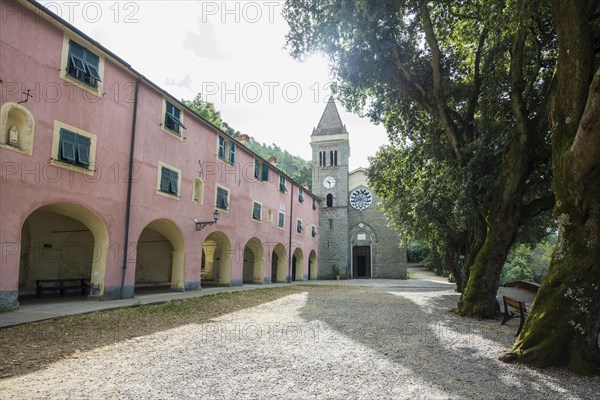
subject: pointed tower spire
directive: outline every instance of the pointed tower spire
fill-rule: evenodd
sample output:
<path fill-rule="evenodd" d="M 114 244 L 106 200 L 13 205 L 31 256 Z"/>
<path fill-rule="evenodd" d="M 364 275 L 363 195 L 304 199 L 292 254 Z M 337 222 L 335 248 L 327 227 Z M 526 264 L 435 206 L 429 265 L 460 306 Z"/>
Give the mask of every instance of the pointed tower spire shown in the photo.
<path fill-rule="evenodd" d="M 347 133 L 345 125 L 342 122 L 335 103 L 333 96 L 331 96 L 328 101 L 324 111 L 320 120 L 316 128 L 313 132 L 313 135 L 323 135 L 334 134 Z"/>

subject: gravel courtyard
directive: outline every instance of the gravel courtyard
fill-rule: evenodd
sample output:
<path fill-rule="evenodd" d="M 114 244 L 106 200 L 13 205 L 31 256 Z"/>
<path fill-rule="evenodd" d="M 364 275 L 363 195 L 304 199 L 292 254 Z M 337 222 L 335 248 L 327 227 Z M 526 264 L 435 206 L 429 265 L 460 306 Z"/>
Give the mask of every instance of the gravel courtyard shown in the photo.
<path fill-rule="evenodd" d="M 273 398 L 302 399 L 308 398 L 349 399 L 597 399 L 600 392 L 600 378 L 578 377 L 562 370 L 534 370 L 497 361 L 496 356 L 512 343 L 517 321 L 501 327 L 498 321 L 473 321 L 456 317 L 448 311 L 457 301 L 457 294 L 445 288 L 406 288 L 353 286 L 346 289 L 292 294 L 275 301 L 222 316 L 207 324 L 191 324 L 76 354 L 37 372 L 0 381 L 0 399 L 50 398 L 55 399 L 255 399 Z"/>

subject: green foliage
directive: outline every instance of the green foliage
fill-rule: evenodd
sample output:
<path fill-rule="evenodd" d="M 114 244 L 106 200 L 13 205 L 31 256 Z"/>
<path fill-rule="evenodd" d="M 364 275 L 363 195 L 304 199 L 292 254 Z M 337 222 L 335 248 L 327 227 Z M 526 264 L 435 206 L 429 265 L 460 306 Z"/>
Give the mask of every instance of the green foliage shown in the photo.
<path fill-rule="evenodd" d="M 547 272 L 550 264 L 553 248 L 556 241 L 556 236 L 551 236 L 549 240 L 541 242 L 534 246 L 523 243 L 516 244 L 511 250 L 503 267 L 501 277 L 501 281 L 506 282 L 517 280 L 540 283 Z"/>
<path fill-rule="evenodd" d="M 334 275 L 340 275 L 340 269 L 338 265 L 337 264 L 333 264 L 331 268 L 332 268 L 332 271 Z"/>
<path fill-rule="evenodd" d="M 221 118 L 220 112 L 216 110 L 213 103 L 202 100 L 201 92 L 200 94 L 199 92 L 193 100 L 182 100 L 182 102 L 204 118 L 220 129 L 226 131 L 225 126 Z"/>
<path fill-rule="evenodd" d="M 277 159 L 277 167 L 287 174 L 300 184 L 308 183 L 310 189 L 312 183 L 312 168 L 311 163 L 297 156 L 290 154 L 287 150 L 283 150 L 275 144 L 269 145 L 259 142 L 252 138 L 251 137 L 248 147 L 265 159 L 269 159 L 272 156 Z"/>
<path fill-rule="evenodd" d="M 418 263 L 423 261 L 431 252 L 429 245 L 423 241 L 415 240 L 408 244 L 407 249 L 407 258 L 409 263 Z"/>
<path fill-rule="evenodd" d="M 472 255 L 466 260 L 472 264 L 487 232 L 501 231 L 480 226 L 486 223 L 502 227 L 503 223 L 514 220 L 531 226 L 518 232 L 525 240 L 536 241 L 547 226 L 547 219 L 518 215 L 521 205 L 527 205 L 550 195 L 550 145 L 548 123 L 536 125 L 546 96 L 556 60 L 556 44 L 546 2 L 509 2 L 497 0 L 427 2 L 412 0 L 345 1 L 337 0 L 289 0 L 282 12 L 290 27 L 286 44 L 292 56 L 301 59 L 315 52 L 323 52 L 329 56 L 335 83 L 333 88 L 345 107 L 386 126 L 391 143 L 378 151 L 369 168 L 369 182 L 383 200 L 382 209 L 395 229 L 399 230 L 407 241 L 417 238 L 434 248 L 454 274 L 460 273 L 457 262 L 458 255 Z M 521 50 L 513 49 L 515 34 L 525 18 L 528 26 Z M 522 116 L 516 116 L 512 98 L 518 93 L 523 99 Z M 518 138 L 543 137 L 535 144 L 528 138 L 530 146 L 520 146 Z M 515 214 L 494 218 L 492 213 L 512 209 Z M 519 118 L 532 120 L 531 124 L 524 129 L 516 122 Z M 483 257 L 479 262 L 484 268 L 490 263 Z M 516 64 L 520 77 L 510 73 Z M 504 224 L 507 230 L 515 230 L 512 225 Z M 503 236 L 513 238 L 513 231 Z"/>

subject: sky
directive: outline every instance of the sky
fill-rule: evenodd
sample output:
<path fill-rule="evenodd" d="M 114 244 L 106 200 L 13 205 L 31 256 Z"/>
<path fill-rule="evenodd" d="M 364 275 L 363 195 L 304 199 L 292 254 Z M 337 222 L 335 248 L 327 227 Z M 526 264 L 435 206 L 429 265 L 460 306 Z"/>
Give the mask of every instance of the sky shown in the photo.
<path fill-rule="evenodd" d="M 324 55 L 316 54 L 301 62 L 293 59 L 284 47 L 288 27 L 281 14 L 284 2 L 276 1 L 118 1 L 72 1 L 40 1 L 48 8 L 99 42 L 145 76 L 179 99 L 191 99 L 201 92 L 203 100 L 212 102 L 221 113 L 222 119 L 238 130 L 266 144 L 276 143 L 280 147 L 307 160 L 311 160 L 310 135 L 319 120 L 331 93 L 328 61 Z M 338 109 L 350 135 L 351 154 L 350 169 L 368 166 L 368 160 L 387 139 L 385 129 L 346 111 L 338 101 Z"/>

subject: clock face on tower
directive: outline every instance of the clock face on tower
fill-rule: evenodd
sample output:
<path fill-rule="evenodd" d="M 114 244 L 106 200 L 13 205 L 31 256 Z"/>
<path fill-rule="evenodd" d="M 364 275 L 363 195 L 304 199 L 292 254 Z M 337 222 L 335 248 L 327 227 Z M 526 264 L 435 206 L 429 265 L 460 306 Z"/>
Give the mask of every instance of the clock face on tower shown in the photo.
<path fill-rule="evenodd" d="M 350 203 L 352 207 L 358 210 L 364 210 L 369 207 L 372 203 L 372 196 L 369 190 L 362 188 L 358 188 L 351 192 L 350 197 Z"/>
<path fill-rule="evenodd" d="M 334 187 L 336 183 L 336 182 L 335 178 L 331 176 L 327 176 L 324 180 L 323 182 L 323 186 L 328 189 L 330 189 Z"/>

